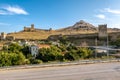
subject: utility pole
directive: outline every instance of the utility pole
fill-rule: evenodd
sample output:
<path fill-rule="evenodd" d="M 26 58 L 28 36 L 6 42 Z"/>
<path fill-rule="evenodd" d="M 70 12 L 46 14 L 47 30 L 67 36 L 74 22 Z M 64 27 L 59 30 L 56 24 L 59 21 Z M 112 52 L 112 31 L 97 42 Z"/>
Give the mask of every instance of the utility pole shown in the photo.
<path fill-rule="evenodd" d="M 95 47 L 96 45 L 95 54 L 95 58 L 97 58 L 97 50 L 96 52 L 97 48 L 97 37 L 95 40 Z"/>
<path fill-rule="evenodd" d="M 107 34 L 107 56 L 109 59 L 109 40 L 108 31 Z"/>

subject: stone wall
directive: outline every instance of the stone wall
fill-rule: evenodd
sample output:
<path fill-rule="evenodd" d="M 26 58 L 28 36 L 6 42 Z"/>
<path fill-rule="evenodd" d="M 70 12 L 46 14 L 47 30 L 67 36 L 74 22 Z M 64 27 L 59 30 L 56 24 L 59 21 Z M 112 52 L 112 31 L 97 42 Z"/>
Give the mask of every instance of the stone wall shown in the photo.
<path fill-rule="evenodd" d="M 83 44 L 90 46 L 95 46 L 96 44 L 96 38 L 97 40 L 97 45 L 100 46 L 106 46 L 107 42 L 107 38 L 102 39 L 100 38 L 99 37 L 99 33 L 96 33 L 92 34 L 83 34 L 69 35 L 52 35 L 48 37 L 48 40 L 56 41 L 65 36 L 67 39 L 69 41 L 74 44 L 78 46 L 85 45 Z M 108 40 L 109 42 L 118 39 L 116 38 L 120 38 L 120 32 L 116 32 L 112 33 L 108 33 Z"/>

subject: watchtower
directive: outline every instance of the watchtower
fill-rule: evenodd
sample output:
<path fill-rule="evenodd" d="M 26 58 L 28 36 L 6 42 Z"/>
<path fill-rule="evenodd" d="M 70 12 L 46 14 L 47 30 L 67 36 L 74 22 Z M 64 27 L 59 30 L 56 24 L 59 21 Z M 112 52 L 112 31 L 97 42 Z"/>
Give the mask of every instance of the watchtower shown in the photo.
<path fill-rule="evenodd" d="M 5 32 L 2 32 L 1 35 L 1 40 L 5 40 L 7 35 Z"/>
<path fill-rule="evenodd" d="M 35 29 L 34 28 L 34 24 L 31 24 L 31 26 L 30 31 L 34 31 Z"/>
<path fill-rule="evenodd" d="M 107 38 L 108 35 L 107 30 L 107 24 L 102 24 L 104 25 L 99 25 L 98 32 L 98 37 L 101 38 Z"/>

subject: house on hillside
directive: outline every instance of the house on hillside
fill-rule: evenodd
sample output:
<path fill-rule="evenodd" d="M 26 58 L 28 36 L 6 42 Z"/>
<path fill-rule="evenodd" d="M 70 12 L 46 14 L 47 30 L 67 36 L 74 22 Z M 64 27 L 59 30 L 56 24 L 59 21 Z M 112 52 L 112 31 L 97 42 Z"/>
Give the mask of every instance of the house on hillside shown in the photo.
<path fill-rule="evenodd" d="M 42 48 L 50 48 L 50 45 L 46 44 L 41 44 L 37 45 L 39 47 L 39 49 Z"/>
<path fill-rule="evenodd" d="M 52 44 L 53 45 L 61 46 L 60 45 L 60 43 L 58 42 L 53 41 Z"/>
<path fill-rule="evenodd" d="M 41 44 L 37 45 L 31 45 L 29 48 L 30 51 L 33 57 L 34 56 L 37 57 L 35 56 L 39 53 L 39 49 L 42 48 L 50 48 L 50 45 L 44 44 Z"/>
<path fill-rule="evenodd" d="M 39 47 L 34 45 L 33 45 L 29 47 L 31 54 L 31 55 L 36 57 L 36 56 L 39 52 Z"/>

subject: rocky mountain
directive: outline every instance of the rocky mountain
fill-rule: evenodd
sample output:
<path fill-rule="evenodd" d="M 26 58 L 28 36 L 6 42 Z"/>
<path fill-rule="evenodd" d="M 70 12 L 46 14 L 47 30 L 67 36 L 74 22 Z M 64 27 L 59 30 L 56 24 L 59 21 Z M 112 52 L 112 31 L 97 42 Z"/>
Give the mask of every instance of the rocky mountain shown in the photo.
<path fill-rule="evenodd" d="M 81 21 L 77 22 L 72 26 L 65 28 L 61 29 L 61 31 L 64 30 L 62 31 L 67 30 L 71 31 L 74 30 L 96 30 L 96 27 L 93 25 L 84 21 L 85 20 L 79 20 Z"/>

